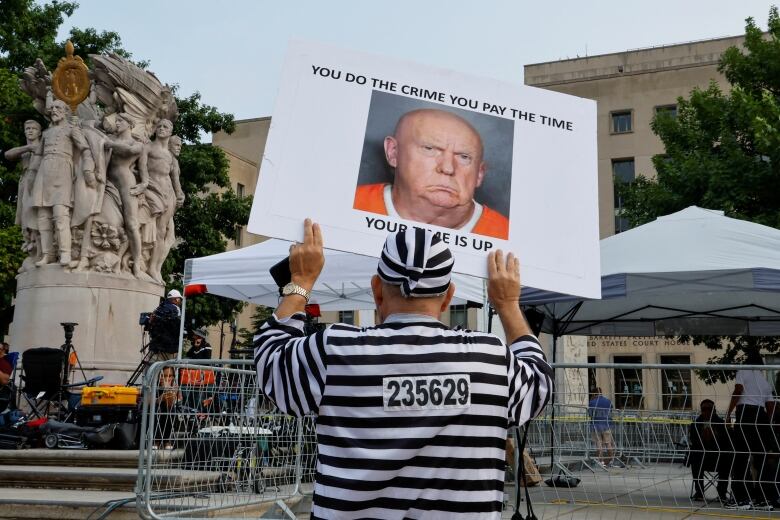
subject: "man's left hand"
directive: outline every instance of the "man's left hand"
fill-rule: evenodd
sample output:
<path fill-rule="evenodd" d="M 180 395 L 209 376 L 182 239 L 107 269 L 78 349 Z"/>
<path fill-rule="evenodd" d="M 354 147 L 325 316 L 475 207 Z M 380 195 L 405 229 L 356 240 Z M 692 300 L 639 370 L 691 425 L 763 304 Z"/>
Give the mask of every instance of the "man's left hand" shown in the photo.
<path fill-rule="evenodd" d="M 302 244 L 297 244 L 290 247 L 290 261 L 291 281 L 307 290 L 311 291 L 323 268 L 325 260 L 323 249 L 323 240 L 320 226 L 307 218 L 304 223 L 304 240 Z"/>

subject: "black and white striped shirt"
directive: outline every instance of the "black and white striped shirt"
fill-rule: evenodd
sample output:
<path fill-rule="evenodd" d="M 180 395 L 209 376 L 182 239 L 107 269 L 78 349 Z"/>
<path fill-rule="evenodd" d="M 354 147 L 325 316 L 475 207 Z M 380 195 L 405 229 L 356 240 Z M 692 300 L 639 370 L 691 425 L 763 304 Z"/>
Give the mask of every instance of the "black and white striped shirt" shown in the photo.
<path fill-rule="evenodd" d="M 551 370 L 535 336 L 517 338 L 509 348 L 493 334 L 451 329 L 431 318 L 417 315 L 394 315 L 379 326 L 364 329 L 338 323 L 308 337 L 303 335 L 304 315 L 300 313 L 280 321 L 272 316 L 255 337 L 255 356 L 260 388 L 286 413 L 298 416 L 309 413 L 317 414 L 318 459 L 312 519 L 499 519 L 502 507 L 507 426 L 526 422 L 543 410 L 552 389 Z"/>

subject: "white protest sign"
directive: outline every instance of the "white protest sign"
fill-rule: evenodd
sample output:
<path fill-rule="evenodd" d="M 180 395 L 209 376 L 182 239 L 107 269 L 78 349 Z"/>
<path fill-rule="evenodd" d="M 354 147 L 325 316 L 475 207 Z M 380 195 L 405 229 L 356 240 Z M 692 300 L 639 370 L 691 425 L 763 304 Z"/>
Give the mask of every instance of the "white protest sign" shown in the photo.
<path fill-rule="evenodd" d="M 490 250 L 514 251 L 521 260 L 523 285 L 592 298 L 600 298 L 600 280 L 595 102 L 546 90 L 505 83 L 317 44 L 294 42 L 288 51 L 248 226 L 249 232 L 289 240 L 302 240 L 302 221 L 308 216 L 321 225 L 327 248 L 378 257 L 388 233 L 407 226 L 419 226 L 439 232 L 455 256 L 455 272 L 487 277 L 486 256 Z"/>

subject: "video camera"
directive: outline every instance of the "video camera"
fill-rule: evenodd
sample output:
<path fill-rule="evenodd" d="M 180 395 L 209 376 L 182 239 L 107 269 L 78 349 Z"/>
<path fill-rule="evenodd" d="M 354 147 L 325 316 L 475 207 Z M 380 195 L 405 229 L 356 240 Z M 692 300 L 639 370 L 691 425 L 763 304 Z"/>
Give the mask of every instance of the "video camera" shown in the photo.
<path fill-rule="evenodd" d="M 150 322 L 150 317 L 152 314 L 152 312 L 141 312 L 139 318 L 139 325 L 144 327 L 146 329 Z"/>

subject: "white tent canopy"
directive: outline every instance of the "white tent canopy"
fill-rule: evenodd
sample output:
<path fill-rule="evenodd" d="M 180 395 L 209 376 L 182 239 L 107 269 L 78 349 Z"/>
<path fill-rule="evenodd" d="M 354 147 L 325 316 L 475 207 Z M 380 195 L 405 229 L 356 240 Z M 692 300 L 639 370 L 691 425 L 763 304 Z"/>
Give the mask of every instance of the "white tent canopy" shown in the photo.
<path fill-rule="evenodd" d="M 185 264 L 184 286 L 205 285 L 208 293 L 253 303 L 275 307 L 278 302 L 278 287 L 270 275 L 269 268 L 289 255 L 290 242 L 272 239 L 259 244 L 215 255 L 187 260 Z M 319 304 L 321 309 L 327 311 L 352 310 L 369 310 L 375 308 L 370 287 L 370 280 L 377 268 L 377 259 L 345 252 L 325 250 L 325 266 L 312 292 L 310 303 Z M 453 273 L 453 279 L 456 289 L 453 304 L 462 304 L 468 301 L 483 303 L 485 298 L 483 279 Z"/>
<path fill-rule="evenodd" d="M 602 300 L 582 300 L 559 294 L 530 289 L 523 292 L 523 306 L 532 306 L 545 314 L 544 331 L 560 336 L 566 334 L 587 335 L 654 336 L 687 334 L 708 335 L 780 335 L 780 230 L 723 216 L 723 212 L 693 207 L 659 218 L 652 222 L 601 241 L 602 285 Z"/>

